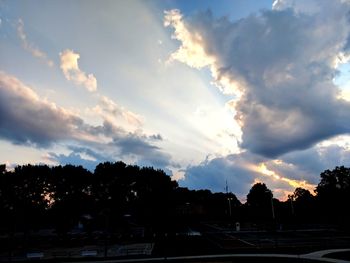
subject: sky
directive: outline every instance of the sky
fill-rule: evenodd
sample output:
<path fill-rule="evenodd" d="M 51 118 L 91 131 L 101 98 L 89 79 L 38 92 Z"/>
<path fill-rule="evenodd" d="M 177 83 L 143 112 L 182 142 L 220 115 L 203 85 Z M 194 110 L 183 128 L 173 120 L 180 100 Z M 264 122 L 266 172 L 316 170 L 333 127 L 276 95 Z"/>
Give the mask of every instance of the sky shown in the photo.
<path fill-rule="evenodd" d="M 192 189 L 209 189 L 215 192 L 225 191 L 226 181 L 229 189 L 243 201 L 253 183 L 264 182 L 273 192 L 274 196 L 282 200 L 298 186 L 313 191 L 320 180 L 320 172 L 341 165 L 350 166 L 350 26 L 348 16 L 350 1 L 346 0 L 263 0 L 259 1 L 247 0 L 179 0 L 85 1 L 1 0 L 0 5 L 0 161 L 10 168 L 22 164 L 81 165 L 93 171 L 98 162 L 117 161 L 163 169 L 182 186 Z"/>

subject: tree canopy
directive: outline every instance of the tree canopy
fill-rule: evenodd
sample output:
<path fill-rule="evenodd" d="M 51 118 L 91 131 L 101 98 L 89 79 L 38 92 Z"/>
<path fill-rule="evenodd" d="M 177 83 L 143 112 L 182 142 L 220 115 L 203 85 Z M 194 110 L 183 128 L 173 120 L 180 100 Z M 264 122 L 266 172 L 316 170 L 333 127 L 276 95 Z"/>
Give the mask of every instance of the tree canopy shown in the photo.
<path fill-rule="evenodd" d="M 33 229 L 52 227 L 56 229 L 57 233 L 65 233 L 81 222 L 92 221 L 95 229 L 108 229 L 112 231 L 119 231 L 127 225 L 141 225 L 155 231 L 169 231 L 181 225 L 200 220 L 224 219 L 234 221 L 247 221 L 260 223 L 269 222 L 273 219 L 282 222 L 290 222 L 292 218 L 298 223 L 317 222 L 333 222 L 343 225 L 350 219 L 349 210 L 344 206 L 350 199 L 350 169 L 342 166 L 322 172 L 320 181 L 313 196 L 307 189 L 297 188 L 287 201 L 282 202 L 273 198 L 273 192 L 263 183 L 257 183 L 253 185 L 248 194 L 246 203 L 242 204 L 233 193 L 213 193 L 208 190 L 191 190 L 181 187 L 161 170 L 150 167 L 141 167 L 134 165 L 128 165 L 122 162 L 106 162 L 98 164 L 94 172 L 89 171 L 81 166 L 65 165 L 66 166 L 29 165 L 17 166 L 14 170 L 8 171 L 5 165 L 0 165 L 0 228 L 4 231 L 11 225 L 15 225 L 17 230 L 27 231 Z"/>

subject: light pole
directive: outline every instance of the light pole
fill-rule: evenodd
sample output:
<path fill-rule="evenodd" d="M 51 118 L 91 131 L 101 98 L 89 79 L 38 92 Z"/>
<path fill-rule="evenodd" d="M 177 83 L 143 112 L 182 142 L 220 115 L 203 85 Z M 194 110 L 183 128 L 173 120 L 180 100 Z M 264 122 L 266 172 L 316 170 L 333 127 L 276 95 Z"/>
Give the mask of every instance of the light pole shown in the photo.
<path fill-rule="evenodd" d="M 273 196 L 272 191 L 268 190 L 266 190 L 265 193 L 269 193 L 270 195 L 271 206 L 272 214 L 272 218 L 274 222 L 275 220 L 275 214 L 273 202 Z"/>
<path fill-rule="evenodd" d="M 275 220 L 275 214 L 273 200 L 273 195 L 271 192 L 271 201 L 272 215 L 273 220 Z"/>
<path fill-rule="evenodd" d="M 232 213 L 231 201 L 234 199 L 232 197 L 228 197 L 227 200 L 228 200 L 229 208 L 229 215 L 231 219 Z"/>
<path fill-rule="evenodd" d="M 293 203 L 294 199 L 293 201 L 294 197 L 293 195 L 288 195 L 288 197 L 290 201 L 291 207 L 291 212 L 293 217 L 294 215 L 294 207 Z"/>
<path fill-rule="evenodd" d="M 229 216 L 231 219 L 232 214 L 231 201 L 234 199 L 231 197 L 229 197 L 228 188 L 228 184 L 226 179 L 226 187 L 225 185 L 226 194 L 229 206 Z"/>

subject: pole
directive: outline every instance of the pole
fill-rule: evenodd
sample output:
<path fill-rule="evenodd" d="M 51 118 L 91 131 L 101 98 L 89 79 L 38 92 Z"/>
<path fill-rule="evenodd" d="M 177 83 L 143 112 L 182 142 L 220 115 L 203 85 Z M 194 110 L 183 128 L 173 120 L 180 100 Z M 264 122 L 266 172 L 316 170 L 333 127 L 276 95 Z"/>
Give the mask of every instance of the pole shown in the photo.
<path fill-rule="evenodd" d="M 275 214 L 273 202 L 273 195 L 271 192 L 271 203 L 272 215 L 272 219 L 275 220 Z"/>
<path fill-rule="evenodd" d="M 228 184 L 226 179 L 226 186 L 225 186 L 227 201 L 228 199 L 229 211 L 229 216 L 231 219 L 232 211 L 231 206 L 231 202 L 232 198 L 229 197 L 228 188 Z"/>
<path fill-rule="evenodd" d="M 229 207 L 229 216 L 231 217 L 232 216 L 232 212 L 231 203 L 232 198 L 229 197 L 228 199 Z"/>
<path fill-rule="evenodd" d="M 290 201 L 291 205 L 291 211 L 293 217 L 294 215 L 294 209 L 293 200 L 293 196 L 289 196 Z"/>

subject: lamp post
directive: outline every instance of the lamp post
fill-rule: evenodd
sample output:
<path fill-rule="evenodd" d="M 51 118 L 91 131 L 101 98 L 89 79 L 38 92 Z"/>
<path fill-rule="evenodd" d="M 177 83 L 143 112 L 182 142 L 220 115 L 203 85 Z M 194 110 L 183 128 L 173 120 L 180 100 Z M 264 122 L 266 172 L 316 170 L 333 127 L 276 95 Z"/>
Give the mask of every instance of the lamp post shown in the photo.
<path fill-rule="evenodd" d="M 269 193 L 270 195 L 271 206 L 272 214 L 272 218 L 274 222 L 275 220 L 275 214 L 273 200 L 273 195 L 271 191 L 270 190 L 266 190 L 265 193 Z"/>
<path fill-rule="evenodd" d="M 288 195 L 288 199 L 290 200 L 291 208 L 291 213 L 293 217 L 294 215 L 294 204 L 293 206 L 294 196 L 292 195 Z"/>
<path fill-rule="evenodd" d="M 229 197 L 228 186 L 227 179 L 226 181 L 226 187 L 225 185 L 226 194 L 228 202 L 229 208 L 229 216 L 231 219 L 232 213 L 231 201 L 234 199 L 231 197 Z"/>
<path fill-rule="evenodd" d="M 228 200 L 229 208 L 229 215 L 231 219 L 232 213 L 231 201 L 234 199 L 232 197 L 228 197 L 227 200 Z"/>
<path fill-rule="evenodd" d="M 272 215 L 273 220 L 275 220 L 275 214 L 273 200 L 273 195 L 271 192 L 271 201 Z"/>

